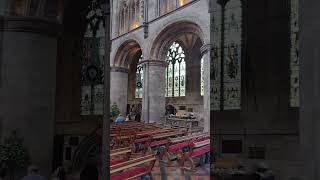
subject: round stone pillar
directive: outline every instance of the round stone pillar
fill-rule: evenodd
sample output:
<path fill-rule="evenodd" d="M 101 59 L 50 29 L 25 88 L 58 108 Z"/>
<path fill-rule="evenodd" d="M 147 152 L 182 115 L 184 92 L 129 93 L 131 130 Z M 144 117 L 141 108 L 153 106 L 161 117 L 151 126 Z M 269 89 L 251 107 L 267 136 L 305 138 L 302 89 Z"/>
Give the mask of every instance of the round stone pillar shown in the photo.
<path fill-rule="evenodd" d="M 204 107 L 203 111 L 204 123 L 204 131 L 206 132 L 210 132 L 210 58 L 210 45 L 205 45 L 201 47 L 201 52 L 203 55 L 203 64 L 204 70 L 203 74 L 204 82 L 204 92 L 203 99 Z"/>
<path fill-rule="evenodd" d="M 55 105 L 56 69 L 57 47 L 57 34 L 59 25 L 55 23 L 29 17 L 2 17 L 0 21 L 1 26 L 0 31 L 0 38 L 1 42 L 0 49 L 1 53 L 0 62 L 0 139 L 2 140 L 8 137 L 13 131 L 17 131 L 18 136 L 23 138 L 23 142 L 29 153 L 31 163 L 40 167 L 41 173 L 47 175 L 51 174 L 51 168 L 53 152 L 53 145 Z"/>
<path fill-rule="evenodd" d="M 110 77 L 110 103 L 111 107 L 114 103 L 116 103 L 119 109 L 121 114 L 126 115 L 127 111 L 128 89 L 128 70 L 127 68 L 117 67 L 113 67 L 111 68 Z"/>
<path fill-rule="evenodd" d="M 143 86 L 142 109 L 142 121 L 151 123 L 156 122 L 165 121 L 165 71 L 166 63 L 165 61 L 151 60 L 147 60 L 140 63 L 143 64 L 144 74 Z"/>

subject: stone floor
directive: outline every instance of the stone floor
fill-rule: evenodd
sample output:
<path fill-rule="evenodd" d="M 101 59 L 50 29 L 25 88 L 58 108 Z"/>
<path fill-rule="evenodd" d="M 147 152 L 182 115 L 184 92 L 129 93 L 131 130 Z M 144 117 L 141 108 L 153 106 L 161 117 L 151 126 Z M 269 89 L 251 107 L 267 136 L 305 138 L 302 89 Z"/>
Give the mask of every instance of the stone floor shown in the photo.
<path fill-rule="evenodd" d="M 167 164 L 160 162 L 157 160 L 154 167 L 152 172 L 153 178 L 153 180 L 210 180 L 210 166 L 211 165 L 207 164 L 197 167 L 197 172 L 193 172 L 182 170 L 176 162 L 173 162 L 169 167 Z"/>

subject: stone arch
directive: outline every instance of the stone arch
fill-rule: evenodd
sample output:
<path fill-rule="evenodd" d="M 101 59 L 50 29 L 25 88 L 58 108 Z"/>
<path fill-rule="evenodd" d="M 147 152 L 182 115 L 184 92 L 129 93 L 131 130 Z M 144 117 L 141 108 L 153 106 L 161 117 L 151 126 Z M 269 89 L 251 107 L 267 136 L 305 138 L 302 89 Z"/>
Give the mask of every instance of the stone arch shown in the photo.
<path fill-rule="evenodd" d="M 124 41 L 117 49 L 117 50 L 113 58 L 113 62 L 112 67 L 121 67 L 126 68 L 128 69 L 131 63 L 131 62 L 136 56 L 139 51 L 142 51 L 140 44 L 137 40 L 133 39 L 131 39 Z"/>
<path fill-rule="evenodd" d="M 166 51 L 172 43 L 173 42 L 179 39 L 179 37 L 185 35 L 183 34 L 188 34 L 192 36 L 198 37 L 201 41 L 203 45 L 209 43 L 206 41 L 204 32 L 200 27 L 198 24 L 188 20 L 180 20 L 182 21 L 175 22 L 170 24 L 161 30 L 160 32 L 152 42 L 153 42 L 150 50 L 150 59 L 155 60 L 164 60 L 165 58 Z M 186 43 L 181 44 L 186 48 Z"/>

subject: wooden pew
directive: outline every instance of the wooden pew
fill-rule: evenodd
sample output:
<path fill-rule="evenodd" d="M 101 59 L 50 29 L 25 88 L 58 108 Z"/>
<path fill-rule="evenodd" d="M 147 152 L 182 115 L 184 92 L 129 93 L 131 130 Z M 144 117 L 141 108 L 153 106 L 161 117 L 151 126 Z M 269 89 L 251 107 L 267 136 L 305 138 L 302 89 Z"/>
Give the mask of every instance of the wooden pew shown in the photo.
<path fill-rule="evenodd" d="M 112 166 L 129 160 L 130 158 L 130 156 L 132 152 L 132 147 L 127 147 L 125 148 L 121 148 L 113 150 L 110 151 L 110 166 Z M 118 156 L 123 156 L 120 158 Z M 117 157 L 118 157 L 119 158 L 115 158 Z"/>
<path fill-rule="evenodd" d="M 174 138 L 169 138 L 169 142 L 166 146 L 161 148 L 160 151 L 160 160 L 163 162 L 170 164 L 170 162 L 177 158 L 179 162 L 179 160 L 183 157 L 179 156 L 184 152 L 180 153 L 179 152 L 179 151 L 183 151 L 183 149 L 189 147 L 190 143 L 195 142 L 200 140 L 200 141 L 209 139 L 209 133 L 196 133 L 194 134 L 185 136 Z M 165 162 L 164 159 L 167 159 Z"/>
<path fill-rule="evenodd" d="M 158 149 L 157 152 L 160 152 L 160 146 L 166 145 L 169 141 L 169 139 L 167 138 L 181 136 L 186 135 L 187 132 L 185 131 L 173 131 L 173 132 L 158 134 L 151 136 L 150 140 L 147 145 L 148 150 L 149 152 L 153 152 L 152 149 L 156 148 Z"/>
<path fill-rule="evenodd" d="M 183 168 L 187 170 L 196 171 L 195 166 L 196 168 L 195 162 L 194 164 L 193 158 L 199 157 L 199 156 L 208 154 L 209 152 L 210 154 L 210 139 L 207 139 L 207 140 L 196 142 L 191 143 L 190 147 L 190 151 L 189 151 L 185 153 L 179 155 L 182 156 L 180 163 L 180 164 Z M 190 164 L 190 168 L 186 167 L 185 164 L 189 162 Z"/>
<path fill-rule="evenodd" d="M 129 160 L 112 166 L 110 166 L 110 180 L 130 180 L 138 178 L 142 176 L 149 175 L 152 177 L 151 172 L 156 160 L 156 158 L 154 154 L 150 154 L 145 156 Z"/>

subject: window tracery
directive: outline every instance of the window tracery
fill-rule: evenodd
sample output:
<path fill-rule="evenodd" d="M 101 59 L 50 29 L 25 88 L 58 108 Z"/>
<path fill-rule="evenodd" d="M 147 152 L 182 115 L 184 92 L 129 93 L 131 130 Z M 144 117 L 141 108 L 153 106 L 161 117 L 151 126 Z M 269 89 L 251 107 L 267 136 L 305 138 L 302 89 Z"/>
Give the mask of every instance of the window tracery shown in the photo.
<path fill-rule="evenodd" d="M 135 98 L 142 98 L 143 86 L 143 66 L 140 64 L 137 65 L 136 74 L 136 81 L 135 94 Z M 139 58 L 139 62 L 141 62 L 143 59 L 143 55 L 141 54 Z"/>
<path fill-rule="evenodd" d="M 211 110 L 222 110 L 241 109 L 241 65 L 242 31 L 242 7 L 241 0 L 230 0 L 223 4 L 217 4 L 217 9 L 212 13 L 211 22 L 213 44 L 211 62 L 210 84 Z"/>
<path fill-rule="evenodd" d="M 104 66 L 105 46 L 104 15 L 103 17 L 102 5 L 93 0 L 91 5 L 89 7 L 86 18 L 87 26 L 83 41 L 83 57 L 81 60 L 81 76 L 80 82 L 81 88 L 80 111 L 80 115 L 103 115 L 103 108 L 104 86 Z"/>
<path fill-rule="evenodd" d="M 185 55 L 184 51 L 179 43 L 175 42 L 173 42 L 169 49 L 167 53 L 166 60 L 168 64 L 168 65 L 165 72 L 166 74 L 166 87 L 165 91 L 166 97 L 181 97 L 186 95 L 186 68 Z"/>

